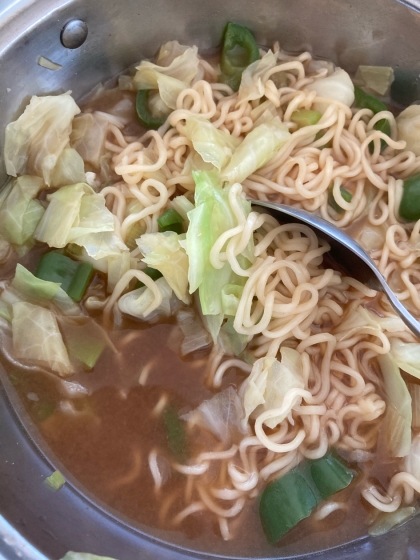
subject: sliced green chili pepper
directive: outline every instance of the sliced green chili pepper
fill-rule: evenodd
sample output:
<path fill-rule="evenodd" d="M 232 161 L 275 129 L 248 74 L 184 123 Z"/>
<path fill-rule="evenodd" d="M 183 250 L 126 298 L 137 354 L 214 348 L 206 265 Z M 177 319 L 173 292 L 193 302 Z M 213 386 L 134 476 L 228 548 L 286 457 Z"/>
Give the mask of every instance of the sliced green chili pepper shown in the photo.
<path fill-rule="evenodd" d="M 314 125 L 318 123 L 322 116 L 322 113 L 316 110 L 309 110 L 304 109 L 293 112 L 291 116 L 291 121 L 298 125 L 300 129 L 302 127 Z"/>
<path fill-rule="evenodd" d="M 151 113 L 149 105 L 149 94 L 151 90 L 138 90 L 136 98 L 136 110 L 139 118 L 142 124 L 148 129 L 152 129 L 156 130 L 166 122 L 167 116 L 155 116 Z"/>
<path fill-rule="evenodd" d="M 341 207 L 339 205 L 336 201 L 333 195 L 333 189 L 332 186 L 329 190 L 328 197 L 328 203 L 336 212 L 340 214 L 344 212 L 345 210 Z M 351 202 L 351 201 L 353 197 L 352 193 L 351 193 L 342 187 L 340 187 L 340 192 L 343 198 L 346 202 Z"/>
<path fill-rule="evenodd" d="M 174 209 L 170 208 L 165 211 L 157 220 L 159 227 L 160 232 L 172 231 L 178 234 L 183 233 L 183 225 L 184 220 L 180 214 Z"/>
<path fill-rule="evenodd" d="M 250 30 L 240 25 L 233 23 L 228 23 L 224 33 L 221 61 L 222 78 L 234 91 L 238 90 L 241 80 L 242 72 L 252 63 L 260 59 L 260 55 L 258 46 Z"/>
<path fill-rule="evenodd" d="M 156 269 L 147 266 L 146 268 L 141 271 L 148 275 L 151 279 L 155 281 L 163 276 L 161 272 Z M 137 289 L 142 287 L 146 285 L 142 282 L 140 281 L 136 284 L 135 289 Z"/>
<path fill-rule="evenodd" d="M 166 432 L 167 439 L 170 451 L 179 462 L 183 463 L 187 460 L 188 452 L 187 437 L 183 422 L 179 417 L 178 413 L 170 403 L 164 410 L 163 415 L 163 420 Z"/>
<path fill-rule="evenodd" d="M 402 198 L 400 203 L 399 212 L 401 217 L 408 222 L 420 220 L 420 174 L 417 174 L 404 181 Z"/>
<path fill-rule="evenodd" d="M 316 460 L 304 461 L 289 473 L 267 485 L 262 495 L 260 505 L 260 516 L 264 531 L 270 543 L 275 543 L 303 519 L 309 516 L 314 509 L 323 501 L 327 499 L 332 495 L 348 486 L 356 474 L 348 468 L 330 452 L 323 457 Z"/>
<path fill-rule="evenodd" d="M 384 103 L 375 97 L 366 93 L 359 87 L 355 85 L 355 104 L 357 108 L 366 108 L 371 110 L 375 114 L 379 113 L 379 112 L 388 110 Z M 391 130 L 389 121 L 386 119 L 382 119 L 375 124 L 373 128 L 376 130 L 381 132 L 390 137 Z M 385 140 L 381 139 L 381 152 L 387 145 Z M 374 149 L 374 145 L 373 142 L 369 144 L 369 151 L 372 153 Z"/>
<path fill-rule="evenodd" d="M 53 282 L 61 283 L 61 287 L 74 301 L 79 302 L 82 298 L 92 278 L 94 271 L 93 267 L 90 263 L 74 261 L 68 257 L 56 252 L 49 252 L 42 256 L 38 264 L 35 274 L 40 279 Z"/>

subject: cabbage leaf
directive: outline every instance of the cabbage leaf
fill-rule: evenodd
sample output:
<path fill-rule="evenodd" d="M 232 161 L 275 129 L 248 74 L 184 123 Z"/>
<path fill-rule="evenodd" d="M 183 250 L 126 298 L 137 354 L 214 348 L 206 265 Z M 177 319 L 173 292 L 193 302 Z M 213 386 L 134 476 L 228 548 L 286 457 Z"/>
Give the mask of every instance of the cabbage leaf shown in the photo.
<path fill-rule="evenodd" d="M 281 347 L 281 361 L 271 357 L 259 358 L 254 364 L 250 374 L 241 387 L 241 392 L 245 414 L 243 423 L 246 424 L 251 414 L 255 417 L 266 411 L 280 408 L 288 391 L 292 389 L 304 389 L 304 383 L 300 360 L 300 354 L 295 350 L 285 347 Z M 267 419 L 264 423 L 270 428 L 274 428 L 287 417 L 292 408 L 282 415 Z M 301 398 L 299 400 L 294 406 L 300 402 Z"/>
<path fill-rule="evenodd" d="M 261 124 L 252 130 L 245 138 L 235 151 L 228 165 L 222 171 L 221 176 L 222 180 L 227 181 L 231 184 L 238 182 L 241 183 L 250 175 L 270 161 L 291 136 L 287 128 L 283 125 L 277 116 L 269 122 Z"/>
<path fill-rule="evenodd" d="M 13 337 L 13 344 L 15 356 L 19 359 L 34 361 L 47 366 L 58 373 L 62 376 L 68 375 L 74 372 L 55 317 L 53 313 L 49 310 L 26 302 L 15 302 L 13 306 L 12 331 Z"/>
<path fill-rule="evenodd" d="M 81 111 L 69 93 L 59 95 L 41 97 L 33 96 L 22 115 L 15 121 L 6 126 L 4 156 L 7 174 L 14 176 L 26 174 L 42 177 L 46 185 L 50 186 L 52 173 L 61 154 L 68 144 L 71 131 L 73 117 Z"/>
<path fill-rule="evenodd" d="M 184 237 L 169 231 L 167 232 L 150 233 L 142 235 L 137 241 L 137 245 L 144 256 L 142 260 L 149 266 L 160 271 L 178 298 L 185 303 L 189 303 L 188 286 L 188 258 L 186 253 L 180 244 L 180 238 Z"/>
<path fill-rule="evenodd" d="M 79 183 L 75 185 L 63 187 L 54 193 L 48 196 L 50 203 L 35 232 L 35 238 L 47 244 L 51 247 L 61 248 L 72 242 L 85 247 L 91 239 L 92 234 L 114 231 L 114 219 L 112 213 L 106 208 L 104 195 L 94 193 L 93 189 L 85 183 Z"/>
<path fill-rule="evenodd" d="M 404 457 L 410 452 L 411 440 L 412 409 L 411 402 L 411 397 L 405 382 L 402 377 L 398 367 L 390 355 L 379 355 L 378 360 L 383 376 L 385 393 L 387 406 L 386 419 L 386 431 L 387 435 L 386 440 L 392 456 L 397 457 Z"/>
<path fill-rule="evenodd" d="M 212 398 L 201 403 L 198 408 L 182 416 L 181 419 L 188 421 L 194 419 L 195 423 L 208 430 L 222 442 L 226 442 L 237 432 L 247 433 L 247 431 L 241 423 L 241 419 L 243 416 L 243 410 L 240 398 L 234 388 L 231 386 L 226 389 L 218 393 Z"/>
<path fill-rule="evenodd" d="M 353 104 L 355 99 L 354 86 L 349 74 L 341 68 L 336 68 L 332 74 L 326 77 L 318 79 L 306 86 L 307 90 L 316 92 L 318 97 L 336 100 L 349 107 Z M 320 110 L 325 110 L 326 106 L 325 104 L 319 104 L 315 103 L 313 108 Z"/>
<path fill-rule="evenodd" d="M 406 149 L 412 151 L 416 156 L 420 156 L 420 105 L 411 105 L 402 111 L 396 118 L 398 136 L 398 140 L 402 140 L 406 142 Z"/>
<path fill-rule="evenodd" d="M 277 65 L 276 57 L 270 49 L 261 59 L 254 62 L 247 67 L 242 74 L 240 86 L 238 92 L 238 102 L 260 99 L 264 96 L 265 90 L 265 85 L 261 79 L 264 73 Z"/>
<path fill-rule="evenodd" d="M 171 313 L 171 304 L 170 300 L 172 295 L 172 289 L 163 277 L 155 281 L 155 283 L 162 295 L 162 301 L 159 307 L 153 311 L 149 315 L 145 315 L 145 312 L 150 305 L 154 301 L 154 296 L 151 290 L 145 286 L 142 287 L 129 292 L 120 297 L 118 301 L 118 306 L 121 312 L 122 312 L 142 320 L 146 319 L 149 320 L 157 316 L 169 316 Z"/>
<path fill-rule="evenodd" d="M 44 185 L 43 180 L 38 177 L 25 175 L 18 178 L 3 189 L 2 194 L 5 195 L 0 205 L 0 234 L 11 243 L 15 245 L 23 245 L 27 243 L 31 240 L 36 228 L 44 213 L 44 208 L 35 198 Z"/>
<path fill-rule="evenodd" d="M 201 117 L 192 116 L 187 119 L 184 131 L 185 136 L 192 142 L 194 148 L 200 155 L 204 161 L 210 163 L 220 171 L 230 160 L 234 151 L 241 142 L 238 138 L 233 137 L 226 132 L 215 128 L 210 121 Z"/>
<path fill-rule="evenodd" d="M 82 158 L 76 150 L 72 148 L 65 148 L 61 154 L 53 171 L 51 178 L 51 187 L 60 187 L 80 183 L 86 181 L 86 177 L 84 169 L 84 162 Z"/>
<path fill-rule="evenodd" d="M 219 315 L 222 311 L 222 288 L 228 284 L 235 284 L 239 282 L 237 275 L 232 272 L 230 265 L 227 261 L 221 269 L 215 269 L 210 262 L 210 252 L 214 244 L 221 234 L 237 226 L 237 221 L 229 203 L 229 188 L 221 188 L 217 173 L 201 171 L 192 173 L 196 182 L 195 199 L 196 207 L 187 214 L 190 222 L 186 236 L 186 249 L 189 261 L 188 279 L 191 293 L 199 290 L 201 308 L 204 315 Z M 243 208 L 245 216 L 248 216 L 251 207 L 249 202 L 238 196 L 238 203 Z M 244 250 L 248 257 L 254 254 L 252 250 Z"/>
<path fill-rule="evenodd" d="M 390 354 L 393 360 L 400 369 L 420 379 L 420 343 L 405 343 L 398 339 L 391 339 L 391 350 Z"/>
<path fill-rule="evenodd" d="M 74 119 L 70 139 L 71 145 L 79 154 L 85 162 L 90 164 L 98 170 L 101 166 L 101 159 L 104 154 L 105 140 L 108 128 L 108 120 L 102 116 L 95 113 L 86 113 Z"/>

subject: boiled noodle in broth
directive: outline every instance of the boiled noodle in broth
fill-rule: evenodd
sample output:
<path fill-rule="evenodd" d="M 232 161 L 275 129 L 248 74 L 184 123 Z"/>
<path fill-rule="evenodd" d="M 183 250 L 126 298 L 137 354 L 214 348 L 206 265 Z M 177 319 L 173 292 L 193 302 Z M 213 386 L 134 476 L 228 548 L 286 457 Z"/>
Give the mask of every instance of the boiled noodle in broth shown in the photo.
<path fill-rule="evenodd" d="M 345 229 L 367 250 L 404 305 L 419 317 L 420 154 L 409 128 L 418 116 L 416 106 L 396 117 L 383 102 L 393 77 L 388 68 L 386 86 L 364 68 L 355 85 L 345 71 L 306 52 L 292 57 L 275 44 L 271 50 L 259 49 L 248 30 L 231 24 L 226 29 L 221 57 L 201 58 L 196 49 L 172 41 L 162 46 L 154 62 L 143 61 L 130 75 L 121 76 L 115 89 L 99 87 L 80 110 L 69 94 L 32 98 L 23 115 L 6 129 L 5 160 L 10 180 L 0 195 L 2 271 L 0 306 L 3 361 L 17 390 L 51 449 L 74 476 L 106 503 L 133 520 L 161 530 L 179 531 L 191 538 L 199 536 L 206 548 L 221 552 L 230 540 L 229 552 L 271 550 L 263 541 L 287 543 L 320 532 L 306 547 L 325 548 L 367 532 L 378 534 L 414 516 L 420 487 L 419 342 L 395 313 L 386 297 L 328 265 L 328 244 L 303 224 L 280 224 L 270 215 L 255 211 L 246 199 L 270 200 L 308 210 Z"/>

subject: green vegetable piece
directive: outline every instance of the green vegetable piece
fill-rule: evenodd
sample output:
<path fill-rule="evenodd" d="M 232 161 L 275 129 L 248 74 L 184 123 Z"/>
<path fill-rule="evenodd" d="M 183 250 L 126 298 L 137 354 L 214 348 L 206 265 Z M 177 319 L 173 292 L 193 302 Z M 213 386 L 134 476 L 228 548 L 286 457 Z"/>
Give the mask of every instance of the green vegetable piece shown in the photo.
<path fill-rule="evenodd" d="M 223 75 L 223 81 L 229 85 L 234 91 L 238 91 L 241 80 L 242 72 L 252 63 L 260 59 L 260 55 L 258 46 L 250 30 L 240 25 L 233 23 L 228 23 L 224 33 L 221 61 L 221 68 Z"/>
<path fill-rule="evenodd" d="M 303 519 L 309 516 L 314 509 L 323 501 L 327 499 L 332 495 L 348 486 L 354 477 L 354 472 L 348 469 L 332 452 L 328 452 L 324 457 L 316 460 L 304 461 L 289 473 L 267 485 L 262 495 L 260 505 L 260 516 L 264 531 L 270 543 L 275 543 Z"/>
<path fill-rule="evenodd" d="M 79 302 L 82 298 L 92 278 L 94 272 L 93 267 L 90 263 L 82 263 L 74 261 L 66 256 L 56 252 L 49 252 L 42 256 L 38 264 L 35 274 L 39 279 L 52 282 L 61 283 L 61 287 L 74 301 Z"/>
<path fill-rule="evenodd" d="M 172 208 L 165 210 L 161 216 L 157 219 L 157 221 L 160 227 L 164 227 L 176 223 L 183 223 L 184 221 L 183 217 L 175 210 L 175 209 Z"/>
<path fill-rule="evenodd" d="M 355 85 L 355 104 L 357 108 L 366 108 L 371 110 L 375 114 L 379 113 L 379 112 L 388 110 L 385 104 L 381 101 L 375 97 L 366 93 L 359 87 Z M 374 129 L 379 131 L 389 136 L 391 132 L 389 121 L 383 118 L 374 125 Z M 385 140 L 381 139 L 381 152 L 387 145 Z M 372 154 L 374 147 L 373 142 L 369 144 L 369 149 Z"/>
<path fill-rule="evenodd" d="M 394 68 L 394 80 L 391 86 L 390 94 L 393 101 L 401 106 L 406 107 L 417 101 L 420 97 L 420 78 L 419 71 L 414 68 Z"/>
<path fill-rule="evenodd" d="M 328 198 L 328 203 L 336 212 L 340 214 L 344 212 L 344 209 L 339 206 L 335 199 L 333 195 L 332 188 L 329 189 Z M 348 191 L 342 187 L 340 187 L 340 192 L 342 196 L 346 202 L 351 202 L 353 195 Z"/>
<path fill-rule="evenodd" d="M 331 453 L 327 453 L 323 458 L 309 462 L 310 474 L 313 481 L 320 495 L 322 500 L 326 500 L 332 495 L 347 487 L 354 478 L 354 473 L 350 470 L 336 457 Z"/>
<path fill-rule="evenodd" d="M 171 208 L 165 211 L 157 220 L 159 227 L 160 232 L 172 231 L 178 234 L 183 234 L 183 225 L 184 219 L 175 209 Z"/>
<path fill-rule="evenodd" d="M 80 552 L 68 551 L 65 555 L 61 560 L 115 560 L 114 558 L 102 556 L 94 555 L 96 554 L 86 553 Z"/>
<path fill-rule="evenodd" d="M 76 302 L 80 302 L 86 291 L 92 279 L 94 272 L 93 266 L 89 263 L 85 262 L 80 263 L 67 292 L 70 297 Z"/>
<path fill-rule="evenodd" d="M 300 129 L 302 127 L 314 125 L 318 123 L 322 116 L 321 112 L 314 110 L 307 110 L 304 109 L 293 112 L 291 116 L 291 121 L 298 125 Z"/>
<path fill-rule="evenodd" d="M 411 177 L 404 181 L 402 198 L 400 204 L 399 211 L 401 218 L 410 222 L 420 220 L 420 173 Z"/>
<path fill-rule="evenodd" d="M 158 270 L 147 266 L 146 268 L 141 271 L 148 275 L 151 279 L 155 281 L 163 276 L 162 273 Z M 146 284 L 140 281 L 136 284 L 135 289 L 137 289 L 142 287 Z"/>
<path fill-rule="evenodd" d="M 43 482 L 53 490 L 56 491 L 62 488 L 66 481 L 62 474 L 61 475 L 60 471 L 56 470 L 53 474 L 48 477 Z"/>
<path fill-rule="evenodd" d="M 151 129 L 155 130 L 161 127 L 165 122 L 168 116 L 155 116 L 151 113 L 149 105 L 149 94 L 151 90 L 138 90 L 136 98 L 136 108 L 137 114 L 141 122 L 147 129 Z"/>
<path fill-rule="evenodd" d="M 259 511 L 264 531 L 269 542 L 274 544 L 278 541 L 291 529 L 303 519 L 309 516 L 318 503 L 317 499 L 307 481 L 307 480 L 295 470 L 290 472 L 283 477 L 273 482 L 266 487 L 262 495 Z"/>
<path fill-rule="evenodd" d="M 181 223 L 174 223 L 160 228 L 159 230 L 160 232 L 164 232 L 171 231 L 176 233 L 180 235 L 181 234 L 183 233 L 183 227 Z"/>
<path fill-rule="evenodd" d="M 163 415 L 163 419 L 169 448 L 174 457 L 182 464 L 186 461 L 188 454 L 187 438 L 183 422 L 179 417 L 178 413 L 170 403 L 164 410 Z"/>
<path fill-rule="evenodd" d="M 86 324 L 76 324 L 66 323 L 62 325 L 64 341 L 70 356 L 80 361 L 89 369 L 93 368 L 101 355 L 105 347 L 105 340 L 103 332 L 99 326 L 91 318 Z"/>

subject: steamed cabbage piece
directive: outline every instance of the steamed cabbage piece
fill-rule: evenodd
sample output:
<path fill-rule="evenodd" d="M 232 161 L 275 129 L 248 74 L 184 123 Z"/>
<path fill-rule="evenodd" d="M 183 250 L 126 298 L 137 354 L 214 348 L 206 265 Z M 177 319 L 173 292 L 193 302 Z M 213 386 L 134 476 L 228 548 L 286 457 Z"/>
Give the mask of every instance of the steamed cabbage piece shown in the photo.
<path fill-rule="evenodd" d="M 201 308 L 204 315 L 217 315 L 222 313 L 222 288 L 228 284 L 237 284 L 242 285 L 244 279 L 235 275 L 227 261 L 221 269 L 215 269 L 210 262 L 210 252 L 214 244 L 220 235 L 237 226 L 237 221 L 228 201 L 229 187 L 221 188 L 217 173 L 201 171 L 192 173 L 196 182 L 195 199 L 196 207 L 187 214 L 190 222 L 186 237 L 186 251 L 189 261 L 188 279 L 190 294 L 198 289 Z M 253 243 L 251 239 L 250 245 L 242 254 L 246 262 L 253 264 Z M 251 208 L 249 202 L 238 196 L 238 202 L 247 217 Z"/>
<path fill-rule="evenodd" d="M 133 79 L 136 89 L 145 89 L 158 90 L 161 100 L 168 111 L 176 108 L 176 101 L 178 96 L 182 91 L 190 86 L 197 75 L 199 60 L 197 47 L 185 47 L 181 45 L 176 41 L 172 41 L 163 45 L 160 50 L 155 64 L 145 60 L 137 67 L 137 71 Z M 162 113 L 162 107 L 158 110 Z"/>
<path fill-rule="evenodd" d="M 411 105 L 401 112 L 396 118 L 398 136 L 398 140 L 402 140 L 406 142 L 406 150 L 412 151 L 416 156 L 420 156 L 420 105 Z"/>
<path fill-rule="evenodd" d="M 162 296 L 162 301 L 159 307 L 147 315 L 145 313 L 148 308 L 154 299 L 154 293 L 146 286 L 130 291 L 122 296 L 118 301 L 118 306 L 120 311 L 127 314 L 142 320 L 150 320 L 158 316 L 169 316 L 171 313 L 171 303 L 172 289 L 163 277 L 155 281 L 156 286 L 159 290 Z"/>
<path fill-rule="evenodd" d="M 86 175 L 84 169 L 84 162 L 82 158 L 76 150 L 72 148 L 65 148 L 61 154 L 53 171 L 51 178 L 51 187 L 60 187 L 68 185 L 75 184 L 86 181 Z"/>
<path fill-rule="evenodd" d="M 406 384 L 401 375 L 399 368 L 393 359 L 391 355 L 379 355 L 378 360 L 383 376 L 387 408 L 385 421 L 387 437 L 386 439 L 392 456 L 397 457 L 404 457 L 410 452 L 411 440 L 412 408 L 412 400 Z"/>
<path fill-rule="evenodd" d="M 47 197 L 49 204 L 35 232 L 35 238 L 39 241 L 46 243 L 51 247 L 62 248 L 73 242 L 83 246 L 89 246 L 89 242 L 96 244 L 95 234 L 114 231 L 114 219 L 112 213 L 105 207 L 105 198 L 100 194 L 96 194 L 90 186 L 85 183 L 79 183 L 74 185 L 63 187 Z M 103 243 L 98 237 L 98 244 Z"/>
<path fill-rule="evenodd" d="M 101 166 L 101 160 L 104 154 L 105 139 L 108 127 L 108 123 L 107 119 L 96 113 L 87 113 L 75 118 L 73 121 L 72 131 L 70 136 L 71 146 L 75 149 L 85 162 L 90 164 L 98 170 Z M 72 181 L 70 184 L 84 181 Z"/>
<path fill-rule="evenodd" d="M 180 417 L 186 421 L 194 420 L 195 423 L 209 431 L 222 442 L 228 442 L 236 432 L 247 433 L 247 427 L 241 424 L 241 419 L 243 416 L 243 410 L 241 401 L 235 389 L 231 386 L 226 389 L 216 394 L 212 398 L 201 403 L 198 408 Z"/>
<path fill-rule="evenodd" d="M 75 372 L 70 362 L 55 316 L 50 310 L 24 302 L 18 302 L 13 304 L 13 317 L 12 322 L 13 344 L 15 355 L 18 359 L 30 360 L 47 365 L 62 376 L 68 375 Z"/>
<path fill-rule="evenodd" d="M 0 201 L 0 233 L 2 237 L 12 244 L 18 246 L 28 245 L 25 250 L 29 250 L 34 232 L 45 211 L 41 203 L 35 199 L 39 192 L 44 186 L 44 181 L 39 177 L 24 175 L 5 186 L 1 192 Z"/>
<path fill-rule="evenodd" d="M 215 128 L 206 118 L 190 116 L 186 121 L 186 125 L 183 132 L 192 143 L 194 148 L 200 155 L 204 161 L 210 163 L 220 171 L 224 167 L 228 164 L 235 150 L 241 142 L 238 138 L 232 136 L 226 132 Z"/>
<path fill-rule="evenodd" d="M 167 282 L 178 298 L 185 303 L 188 304 L 190 300 L 188 293 L 188 258 L 184 249 L 180 244 L 180 239 L 185 237 L 169 231 L 168 232 L 150 233 L 142 235 L 137 241 L 137 245 L 144 256 L 143 261 L 150 267 L 160 271 Z"/>
<path fill-rule="evenodd" d="M 307 90 L 316 92 L 318 97 L 334 100 L 340 102 L 349 107 L 353 104 L 355 99 L 354 86 L 349 74 L 340 68 L 336 68 L 332 74 L 326 77 L 318 79 L 306 86 L 305 86 Z M 326 109 L 326 103 L 315 103 L 313 108 L 322 111 Z"/>
<path fill-rule="evenodd" d="M 286 347 L 281 347 L 281 361 L 270 357 L 261 358 L 256 361 L 249 376 L 242 385 L 241 392 L 245 416 L 242 422 L 245 427 L 251 414 L 254 418 L 266 411 L 280 408 L 288 391 L 292 389 L 304 389 L 305 384 L 302 374 L 300 355 L 297 351 Z M 265 420 L 265 424 L 270 428 L 274 428 L 286 418 L 294 406 L 300 403 L 301 396 L 284 414 Z"/>
<path fill-rule="evenodd" d="M 52 174 L 60 156 L 69 143 L 73 117 L 81 111 L 69 93 L 58 95 L 41 97 L 33 96 L 22 115 L 15 121 L 6 126 L 4 156 L 7 174 L 13 176 L 28 174 L 42 177 L 47 186 L 51 185 Z"/>
<path fill-rule="evenodd" d="M 276 57 L 270 49 L 260 60 L 254 62 L 247 67 L 242 74 L 240 86 L 238 92 L 238 102 L 260 99 L 264 96 L 265 88 L 261 78 L 266 71 L 274 67 L 277 63 Z"/>
<path fill-rule="evenodd" d="M 286 126 L 281 123 L 279 117 L 275 117 L 269 122 L 261 124 L 252 130 L 245 138 L 233 154 L 229 164 L 222 171 L 221 176 L 222 180 L 227 181 L 232 185 L 235 183 L 241 183 L 250 175 L 270 161 L 291 136 Z"/>

